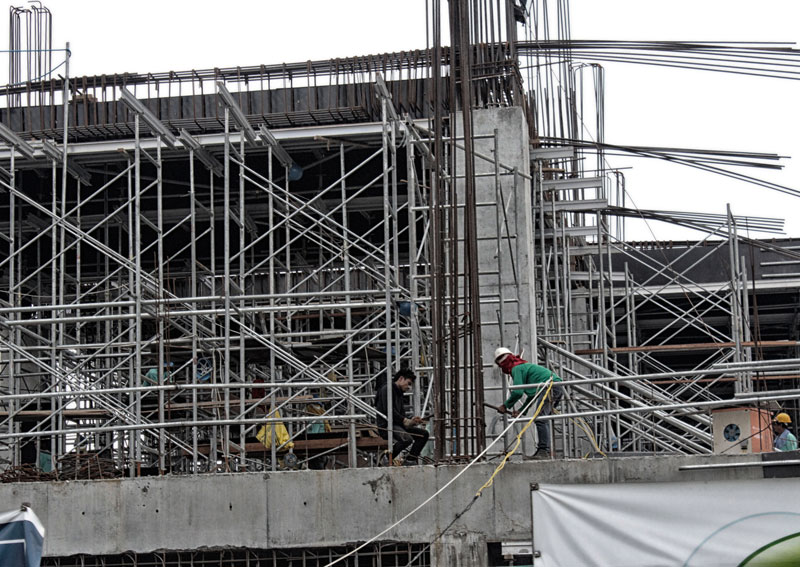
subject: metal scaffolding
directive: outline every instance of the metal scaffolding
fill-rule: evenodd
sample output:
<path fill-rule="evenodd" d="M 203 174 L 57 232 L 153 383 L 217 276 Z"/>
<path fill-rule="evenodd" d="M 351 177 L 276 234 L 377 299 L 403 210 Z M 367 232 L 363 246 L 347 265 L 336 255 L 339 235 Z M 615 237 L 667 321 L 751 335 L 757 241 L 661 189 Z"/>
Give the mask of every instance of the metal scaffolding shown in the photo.
<path fill-rule="evenodd" d="M 791 244 L 767 243 L 740 237 L 739 227 L 770 233 L 781 233 L 781 220 L 734 216 L 729 208 L 723 215 L 667 211 L 641 211 L 626 208 L 625 175 L 607 165 L 606 154 L 624 149 L 605 144 L 604 68 L 591 60 L 660 64 L 654 56 L 613 57 L 614 42 L 572 42 L 569 29 L 569 9 L 565 1 L 531 2 L 524 40 L 518 46 L 526 77 L 539 147 L 532 150 L 537 284 L 536 313 L 539 356 L 565 379 L 568 393 L 564 412 L 574 417 L 551 420 L 560 438 L 559 454 L 577 457 L 613 451 L 707 453 L 713 450 L 710 408 L 736 405 L 732 395 L 761 399 L 760 406 L 768 409 L 769 390 L 778 389 L 763 372 L 768 363 L 785 388 L 797 388 L 798 329 L 791 313 L 784 311 L 779 322 L 760 315 L 758 302 L 781 295 L 791 301 L 797 294 L 797 280 L 788 269 L 779 274 L 765 274 L 763 265 L 791 265 L 798 257 Z M 693 228 L 707 235 L 698 243 L 625 242 L 624 221 L 631 216 Z M 714 152 L 661 148 L 624 148 L 627 153 L 705 167 Z M 760 166 L 760 161 L 778 158 L 761 154 L 720 155 L 717 164 Z M 797 413 L 796 397 L 781 398 L 784 408 Z M 676 52 L 694 56 L 692 45 L 673 45 Z M 774 343 L 760 335 L 783 326 Z M 726 46 L 715 47 L 704 56 L 721 58 Z M 634 47 L 645 52 L 656 45 Z"/>
<path fill-rule="evenodd" d="M 169 567 L 185 565 L 207 566 L 216 565 L 228 565 L 232 567 L 245 567 L 253 565 L 260 565 L 266 567 L 288 567 L 298 563 L 312 567 L 323 567 L 351 550 L 345 547 L 332 547 L 313 549 L 284 549 L 274 550 L 242 549 L 158 552 L 154 553 L 130 553 L 114 556 L 100 556 L 78 555 L 67 558 L 43 558 L 42 565 L 57 567 L 71 567 L 80 565 L 82 567 Z M 353 553 L 351 561 L 345 565 L 373 566 L 390 565 L 407 565 L 415 567 L 425 567 L 431 565 L 431 553 L 426 550 L 424 544 L 394 543 L 381 543 Z"/>
<path fill-rule="evenodd" d="M 453 245 L 438 277 L 453 280 L 437 298 L 453 335 L 438 347 L 446 354 L 461 340 L 458 218 L 463 214 L 454 190 L 445 191 L 444 203 L 433 204 L 430 178 L 436 175 L 454 188 L 450 164 L 433 158 L 429 125 L 397 113 L 389 86 L 376 69 L 369 76 L 381 108 L 381 122 L 354 125 L 328 125 L 277 132 L 244 113 L 224 81 L 217 82 L 222 128 L 219 134 L 178 133 L 130 90 L 121 86 L 116 111 L 132 122 L 131 136 L 108 144 L 94 140 L 59 148 L 50 140 L 26 142 L 12 132 L 7 137 L 10 162 L 6 183 L 8 299 L 2 307 L 4 360 L 2 429 L 3 457 L 11 468 L 38 466 L 40 471 L 83 471 L 94 466 L 96 476 L 257 470 L 309 466 L 359 466 L 359 459 L 375 462 L 374 450 L 385 444 L 375 432 L 372 398 L 378 385 L 402 365 L 412 365 L 422 374 L 412 401 L 417 415 L 435 414 L 445 433 L 436 445 L 440 460 L 477 454 L 485 439 L 473 408 L 482 414 L 480 387 L 462 385 L 462 365 L 453 364 L 436 386 L 431 376 L 432 251 L 441 249 L 431 219 L 452 236 Z M 53 193 L 48 207 L 36 199 L 36 191 Z M 76 100 L 64 95 L 65 117 Z M 24 173 L 16 167 L 20 154 L 26 158 Z"/>
<path fill-rule="evenodd" d="M 778 400 L 797 415 L 795 395 L 769 391 L 798 388 L 798 324 L 789 306 L 800 288 L 788 265 L 799 257 L 792 247 L 741 237 L 740 227 L 780 230 L 774 219 L 627 209 L 623 173 L 607 168 L 603 121 L 603 67 L 573 60 L 564 3 L 559 1 L 558 48 L 534 49 L 530 45 L 551 40 L 545 2 L 493 13 L 493 3 L 450 2 L 450 47 L 442 45 L 441 2 L 431 2 L 432 44 L 428 50 L 321 62 L 177 73 L 69 79 L 68 57 L 65 78 L 6 88 L 2 117 L 0 259 L 0 469 L 12 480 L 376 465 L 388 444 L 374 425 L 373 393 L 402 365 L 413 366 L 420 377 L 410 399 L 414 414 L 431 418 L 433 460 L 461 462 L 479 455 L 496 430 L 485 422 L 484 402 L 507 396 L 509 385 L 487 357 L 504 344 L 553 369 L 567 382 L 563 416 L 552 417 L 556 455 L 579 457 L 613 451 L 707 453 L 713 449 L 709 408 L 744 400 Z M 624 220 L 633 214 L 706 231 L 703 241 L 670 247 L 625 241 Z M 513 135 L 521 151 L 513 158 L 500 131 L 480 119 L 513 106 L 523 120 Z M 36 91 L 26 107 L 13 104 L 26 89 Z M 637 148 L 658 158 L 666 150 Z M 517 21 L 528 36 L 517 43 Z"/>
<path fill-rule="evenodd" d="M 218 84 L 225 115 L 221 160 L 184 129 L 179 139 L 127 90 L 121 92 L 133 115 L 133 137 L 111 160 L 123 159 L 114 172 L 93 173 L 104 181 L 90 187 L 63 174 L 61 198 L 57 199 L 57 168 L 69 163 L 52 158 L 53 201 L 49 208 L 36 201 L 18 180 L 16 157 L 29 147 L 26 141 L 12 147 L 7 192 L 8 226 L 8 298 L 4 310 L 5 383 L 3 429 L 9 465 L 29 462 L 22 454 L 34 447 L 38 459 L 49 452 L 57 465 L 65 457 L 90 451 L 109 460 L 112 469 L 142 475 L 142 469 L 181 472 L 250 469 L 277 465 L 276 450 L 292 446 L 271 434 L 271 443 L 246 443 L 262 427 L 280 424 L 294 440 L 320 421 L 350 428 L 345 438 L 351 467 L 356 463 L 355 419 L 375 415 L 370 402 L 363 401 L 380 366 L 392 367 L 411 347 L 396 313 L 398 302 L 410 299 L 399 283 L 408 268 L 400 265 L 396 242 L 397 191 L 390 199 L 385 160 L 392 149 L 388 125 L 365 130 L 368 144 L 341 141 L 325 160 L 338 166 L 311 199 L 293 193 L 293 162 L 274 169 L 272 156 L 286 153 L 263 125 L 257 135 L 222 82 Z M 375 210 L 382 212 L 357 227 L 348 226 L 349 218 Z M 40 161 L 38 148 L 28 157 Z"/>

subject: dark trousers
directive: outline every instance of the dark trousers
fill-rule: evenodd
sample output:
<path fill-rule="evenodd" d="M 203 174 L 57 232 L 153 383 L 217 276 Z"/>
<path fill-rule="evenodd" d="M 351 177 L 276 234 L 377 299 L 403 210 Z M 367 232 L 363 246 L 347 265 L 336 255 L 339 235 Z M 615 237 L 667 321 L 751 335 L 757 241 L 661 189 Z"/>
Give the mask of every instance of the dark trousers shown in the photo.
<path fill-rule="evenodd" d="M 422 428 L 412 426 L 405 428 L 397 424 L 393 428 L 393 434 L 394 444 L 391 455 L 396 456 L 405 449 L 411 446 L 407 459 L 414 461 L 418 459 L 419 455 L 429 438 L 429 434 L 427 430 Z"/>
<path fill-rule="evenodd" d="M 549 433 L 550 421 L 540 421 L 537 419 L 534 423 L 537 434 L 537 451 L 549 452 L 550 448 L 550 437 Z M 558 406 L 563 396 L 563 388 L 560 384 L 554 383 L 549 395 L 545 401 L 539 416 L 546 416 L 552 414 L 554 408 Z M 531 407 L 535 410 L 538 403 L 534 402 Z"/>

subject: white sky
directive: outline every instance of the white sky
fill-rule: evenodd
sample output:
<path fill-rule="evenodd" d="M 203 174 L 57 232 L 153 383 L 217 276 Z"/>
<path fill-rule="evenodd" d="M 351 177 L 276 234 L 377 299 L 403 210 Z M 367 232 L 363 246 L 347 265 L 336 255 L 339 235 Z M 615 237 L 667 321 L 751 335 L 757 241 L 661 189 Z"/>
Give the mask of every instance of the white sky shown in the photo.
<path fill-rule="evenodd" d="M 425 0 L 397 2 L 385 0 L 268 0 L 231 3 L 203 0 L 139 0 L 133 3 L 102 0 L 47 0 L 43 3 L 53 12 L 54 48 L 72 44 L 71 75 L 131 72 L 153 72 L 291 62 L 425 47 Z M 800 82 L 634 65 L 606 63 L 606 139 L 608 143 L 767 152 L 795 157 L 781 173 L 748 169 L 739 171 L 800 189 L 800 122 L 796 108 L 800 97 Z M 639 0 L 571 0 L 572 39 L 684 40 L 705 41 L 797 41 L 800 37 L 800 0 L 677 0 L 654 2 Z M 762 188 L 669 164 L 626 158 L 611 158 L 613 167 L 634 167 L 624 171 L 633 205 L 645 208 L 725 213 L 725 203 L 731 203 L 735 214 L 785 218 L 787 234 L 800 237 L 800 200 Z M 657 222 L 648 226 L 628 225 L 628 239 L 676 239 L 697 237 Z"/>
<path fill-rule="evenodd" d="M 781 172 L 740 168 L 739 172 L 800 190 L 800 121 L 798 109 L 800 82 L 644 66 L 606 63 L 606 142 L 618 144 L 649 145 L 773 153 L 794 158 L 783 162 L 785 167 Z M 636 0 L 571 0 L 572 39 L 727 41 L 800 41 L 800 3 L 796 0 L 672 0 L 664 3 Z M 648 160 L 612 159 L 616 167 L 631 166 L 635 169 L 625 171 L 629 192 L 638 208 L 694 211 L 725 214 L 725 203 L 731 203 L 734 214 L 784 218 L 786 235 L 800 237 L 800 200 L 760 187 L 679 166 Z M 628 239 L 651 239 L 651 227 L 657 238 L 684 238 L 693 233 L 678 231 L 660 223 L 650 223 L 650 227 L 628 225 Z"/>

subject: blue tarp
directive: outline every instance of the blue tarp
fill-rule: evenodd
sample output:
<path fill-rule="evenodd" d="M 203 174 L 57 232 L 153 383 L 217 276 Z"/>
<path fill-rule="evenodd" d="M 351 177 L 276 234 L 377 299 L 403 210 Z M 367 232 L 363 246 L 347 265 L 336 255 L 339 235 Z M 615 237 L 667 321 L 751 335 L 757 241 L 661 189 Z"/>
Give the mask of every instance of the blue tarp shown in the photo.
<path fill-rule="evenodd" d="M 7 567 L 39 567 L 42 554 L 44 535 L 44 529 L 39 520 L 30 508 L 24 507 L 21 509 L 9 512 L 0 512 L 0 566 Z"/>

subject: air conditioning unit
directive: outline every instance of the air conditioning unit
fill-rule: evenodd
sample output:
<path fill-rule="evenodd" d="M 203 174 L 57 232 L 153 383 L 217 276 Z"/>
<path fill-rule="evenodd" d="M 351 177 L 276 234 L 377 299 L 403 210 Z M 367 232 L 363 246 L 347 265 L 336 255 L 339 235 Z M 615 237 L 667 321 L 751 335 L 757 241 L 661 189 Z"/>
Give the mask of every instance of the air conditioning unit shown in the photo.
<path fill-rule="evenodd" d="M 771 427 L 771 415 L 768 410 L 752 408 L 726 408 L 712 410 L 712 423 L 714 446 L 714 453 L 736 454 L 770 452 L 773 448 L 773 437 Z"/>

